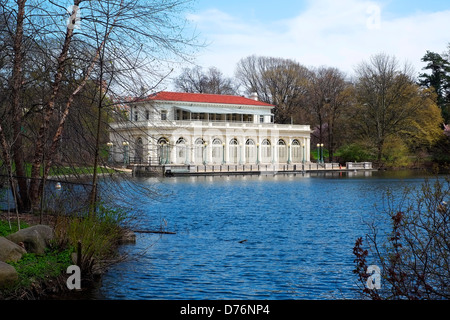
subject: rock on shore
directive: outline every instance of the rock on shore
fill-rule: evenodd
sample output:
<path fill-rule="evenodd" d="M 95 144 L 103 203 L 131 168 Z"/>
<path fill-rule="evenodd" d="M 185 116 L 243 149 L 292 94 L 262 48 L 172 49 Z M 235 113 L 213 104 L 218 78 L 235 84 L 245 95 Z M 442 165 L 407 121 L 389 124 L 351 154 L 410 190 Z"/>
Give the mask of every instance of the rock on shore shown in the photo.
<path fill-rule="evenodd" d="M 15 233 L 9 235 L 5 238 L 17 244 L 23 243 L 27 252 L 43 255 L 45 251 L 45 249 L 53 238 L 54 234 L 53 230 L 50 226 L 44 225 L 35 225 L 18 231 Z"/>
<path fill-rule="evenodd" d="M 18 280 L 18 274 L 14 267 L 2 261 L 0 261 L 0 288 L 12 284 Z"/>
<path fill-rule="evenodd" d="M 17 273 L 14 267 L 13 267 L 5 262 L 10 261 L 16 262 L 21 259 L 24 253 L 28 253 L 44 254 L 46 248 L 55 235 L 52 228 L 46 225 L 36 225 L 31 227 L 20 230 L 15 233 L 11 234 L 6 237 L 0 237 L 0 287 L 8 285 L 19 279 Z"/>

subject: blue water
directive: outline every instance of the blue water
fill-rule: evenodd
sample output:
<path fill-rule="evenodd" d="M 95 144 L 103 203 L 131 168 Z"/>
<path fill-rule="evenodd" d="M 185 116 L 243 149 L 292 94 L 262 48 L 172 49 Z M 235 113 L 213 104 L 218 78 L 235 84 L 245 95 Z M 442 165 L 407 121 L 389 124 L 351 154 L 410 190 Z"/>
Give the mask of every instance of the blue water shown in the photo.
<path fill-rule="evenodd" d="M 364 223 L 382 204 L 382 192 L 388 188 L 394 192 L 399 192 L 406 186 L 418 185 L 424 181 L 422 176 L 394 176 L 375 173 L 368 176 L 353 173 L 340 175 L 296 175 L 217 177 L 191 177 L 160 179 L 138 179 L 139 184 L 150 186 L 166 196 L 153 200 L 143 208 L 137 202 L 136 207 L 143 210 L 140 229 L 153 230 L 163 227 L 168 231 L 177 232 L 172 235 L 137 233 L 137 243 L 120 248 L 130 256 L 130 260 L 113 266 L 104 277 L 98 295 L 101 299 L 214 299 L 349 299 L 358 298 L 352 251 L 356 239 L 366 234 L 367 228 Z"/>

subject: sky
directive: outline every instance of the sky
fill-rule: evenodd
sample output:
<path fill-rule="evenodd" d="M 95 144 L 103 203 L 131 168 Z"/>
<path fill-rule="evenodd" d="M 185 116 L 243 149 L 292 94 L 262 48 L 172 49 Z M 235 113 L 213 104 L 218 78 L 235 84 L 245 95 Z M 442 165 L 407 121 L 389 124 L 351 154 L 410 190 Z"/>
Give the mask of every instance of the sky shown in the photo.
<path fill-rule="evenodd" d="M 335 67 L 351 76 L 359 63 L 369 60 L 374 54 L 383 53 L 395 56 L 401 63 L 410 63 L 418 74 L 425 65 L 421 60 L 427 50 L 442 54 L 447 50 L 450 42 L 450 0 L 383 0 L 377 1 L 355 0 L 273 0 L 196 0 L 187 16 L 191 26 L 195 28 L 199 39 L 208 44 L 197 52 L 195 63 L 205 68 L 215 66 L 227 76 L 233 77 L 239 59 L 252 55 L 292 59 L 307 67 L 318 67 L 322 66 Z"/>

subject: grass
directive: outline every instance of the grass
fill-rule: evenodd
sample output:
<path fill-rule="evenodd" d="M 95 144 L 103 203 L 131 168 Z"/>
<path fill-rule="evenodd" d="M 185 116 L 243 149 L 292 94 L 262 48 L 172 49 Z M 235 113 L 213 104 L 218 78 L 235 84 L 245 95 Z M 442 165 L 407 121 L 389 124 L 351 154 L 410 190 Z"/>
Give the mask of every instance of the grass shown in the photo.
<path fill-rule="evenodd" d="M 7 262 L 16 269 L 19 279 L 16 283 L 0 292 L 0 300 L 4 298 L 13 298 L 33 297 L 43 295 L 49 290 L 57 293 L 56 287 L 66 291 L 65 285 L 67 268 L 74 263 L 72 259 L 72 253 L 76 252 L 78 241 L 82 243 L 81 268 L 83 279 L 88 280 L 95 272 L 102 271 L 105 266 L 114 262 L 117 247 L 122 235 L 121 224 L 127 220 L 128 214 L 120 209 L 99 205 L 95 215 L 90 215 L 86 213 L 75 216 L 59 215 L 54 230 L 56 235 L 43 255 L 28 253 L 24 254 L 18 262 Z M 11 229 L 7 221 L 0 221 L 0 235 L 5 236 L 18 230 L 17 225 L 11 221 Z M 22 223 L 20 228 L 27 228 L 28 224 Z"/>
<path fill-rule="evenodd" d="M 9 221 L 0 220 L 0 236 L 5 237 L 10 234 L 13 233 L 17 232 L 19 230 L 18 226 L 17 221 L 11 221 L 11 225 L 7 222 Z M 28 227 L 30 226 L 26 223 L 21 221 L 20 224 L 20 229 L 23 229 Z"/>
<path fill-rule="evenodd" d="M 76 167 L 55 167 L 57 166 L 50 168 L 49 172 L 49 176 L 68 175 L 91 174 L 95 171 L 93 166 Z M 102 173 L 115 173 L 116 170 L 99 166 L 97 168 L 97 172 L 101 174 Z M 32 166 L 30 163 L 26 163 L 25 166 L 26 176 L 29 177 L 31 176 L 31 170 Z M 41 177 L 43 173 L 43 168 L 41 168 Z M 0 166 L 4 164 L 0 161 Z M 13 172 L 14 170 L 14 163 L 13 165 Z"/>
<path fill-rule="evenodd" d="M 99 205 L 98 209 L 95 215 L 84 215 L 80 217 L 59 216 L 55 228 L 55 233 L 58 243 L 62 244 L 66 244 L 72 247 L 77 247 L 79 241 L 81 242 L 83 255 L 82 254 L 81 269 L 90 272 L 92 267 L 91 262 L 100 260 L 107 259 L 113 255 L 122 235 L 122 230 L 120 226 L 127 218 L 127 213 L 120 210 Z"/>
<path fill-rule="evenodd" d="M 19 276 L 19 280 L 12 289 L 27 288 L 38 282 L 43 282 L 51 278 L 55 278 L 65 273 L 66 273 L 67 267 L 73 264 L 71 257 L 72 249 L 70 248 L 64 250 L 52 249 L 47 249 L 44 255 L 37 255 L 33 253 L 25 253 L 20 260 L 16 262 L 9 262 L 16 270 Z"/>
<path fill-rule="evenodd" d="M 94 167 L 57 167 L 50 169 L 49 174 L 50 176 L 55 175 L 62 175 L 83 174 L 93 174 L 94 172 Z M 98 167 L 96 172 L 100 174 L 105 173 L 114 173 L 117 171 L 116 170 L 108 168 L 102 167 Z"/>

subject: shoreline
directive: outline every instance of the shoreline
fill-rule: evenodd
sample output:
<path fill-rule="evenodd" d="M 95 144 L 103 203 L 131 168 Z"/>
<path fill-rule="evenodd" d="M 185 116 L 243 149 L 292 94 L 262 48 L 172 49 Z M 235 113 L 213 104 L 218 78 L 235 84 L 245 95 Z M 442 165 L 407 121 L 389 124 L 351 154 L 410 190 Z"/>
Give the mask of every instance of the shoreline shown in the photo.
<path fill-rule="evenodd" d="M 0 295 L 3 300 L 21 301 L 28 300 L 87 300 L 97 299 L 96 295 L 101 283 L 103 275 L 108 271 L 109 267 L 126 259 L 126 256 L 119 255 L 119 250 L 120 246 L 136 242 L 136 238 L 134 232 L 125 227 L 119 227 L 120 236 L 117 243 L 111 245 L 111 254 L 101 260 L 97 261 L 93 260 L 93 266 L 88 272 L 84 271 L 81 272 L 81 289 L 68 289 L 67 282 L 72 273 L 63 272 L 55 276 L 46 277 L 45 280 L 38 279 L 32 282 L 28 286 L 14 288 L 14 284 L 11 291 L 4 294 L 0 290 Z M 21 224 L 24 223 L 28 226 L 20 230 L 39 225 L 44 225 L 49 226 L 54 232 L 57 219 L 56 215 L 44 214 L 44 219 L 40 220 L 40 216 L 29 213 L 24 213 L 8 212 L 2 211 L 0 214 L 0 221 L 4 221 L 8 222 L 8 218 L 13 223 L 17 223 L 18 218 Z M 72 254 L 72 265 L 77 265 L 76 250 Z M 55 248 L 63 250 L 64 246 Z"/>

